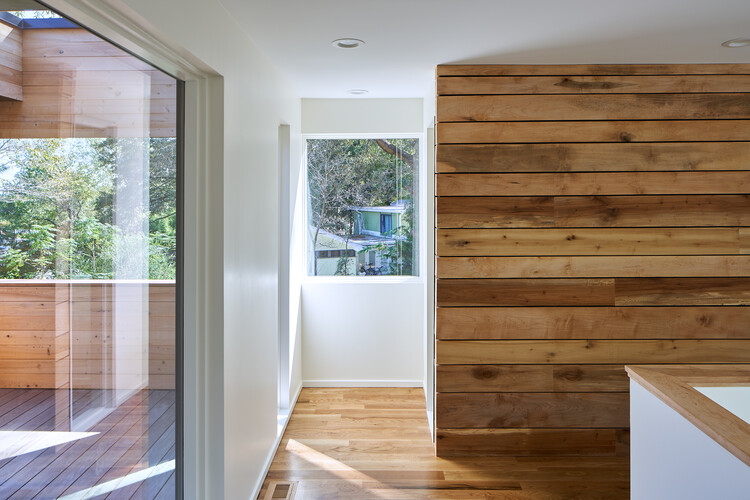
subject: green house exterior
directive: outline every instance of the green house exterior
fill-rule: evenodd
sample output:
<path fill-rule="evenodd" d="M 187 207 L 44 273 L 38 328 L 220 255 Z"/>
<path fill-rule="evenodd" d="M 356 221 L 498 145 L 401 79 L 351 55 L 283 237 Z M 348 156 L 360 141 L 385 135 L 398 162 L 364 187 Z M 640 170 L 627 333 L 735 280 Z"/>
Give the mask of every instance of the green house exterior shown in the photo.
<path fill-rule="evenodd" d="M 392 236 L 391 232 L 402 225 L 402 220 L 406 208 L 403 204 L 397 205 L 395 204 L 391 206 L 371 207 L 351 207 L 357 214 L 357 219 L 354 232 L 356 234 L 365 234 L 373 236 L 387 237 Z"/>

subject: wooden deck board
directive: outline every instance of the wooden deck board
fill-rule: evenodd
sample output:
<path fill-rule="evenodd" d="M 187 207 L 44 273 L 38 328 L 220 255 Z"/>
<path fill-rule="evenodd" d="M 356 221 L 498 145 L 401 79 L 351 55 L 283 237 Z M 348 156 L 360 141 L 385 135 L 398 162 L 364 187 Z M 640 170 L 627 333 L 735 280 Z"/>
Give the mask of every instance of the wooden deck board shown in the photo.
<path fill-rule="evenodd" d="M 464 499 L 481 498 L 525 500 L 560 499 L 626 499 L 629 493 L 629 459 L 624 456 L 567 457 L 535 456 L 462 457 L 436 458 L 429 433 L 422 390 L 397 388 L 355 389 L 304 388 L 301 394 L 258 498 L 263 499 L 271 481 L 299 481 L 295 500 L 330 498 L 363 499 Z M 403 407 L 420 414 L 410 418 L 404 418 Z"/>
<path fill-rule="evenodd" d="M 58 498 L 160 463 L 174 458 L 175 400 L 174 390 L 153 390 L 139 392 L 89 430 L 100 434 L 63 445 L 21 455 L 0 461 L 0 498 Z M 69 431 L 68 422 L 62 419 L 70 409 L 67 404 L 63 407 L 55 406 L 56 398 L 60 399 L 55 390 L 14 389 L 0 391 L 0 430 L 50 430 Z M 140 489 L 140 482 L 129 487 L 125 498 L 154 499 L 158 494 L 162 498 L 174 498 L 174 474 L 167 472 L 149 479 L 149 484 Z M 74 405 L 88 403 L 95 395 L 96 391 L 78 390 L 73 393 Z M 108 495 L 100 495 L 95 498 L 103 498 Z"/>

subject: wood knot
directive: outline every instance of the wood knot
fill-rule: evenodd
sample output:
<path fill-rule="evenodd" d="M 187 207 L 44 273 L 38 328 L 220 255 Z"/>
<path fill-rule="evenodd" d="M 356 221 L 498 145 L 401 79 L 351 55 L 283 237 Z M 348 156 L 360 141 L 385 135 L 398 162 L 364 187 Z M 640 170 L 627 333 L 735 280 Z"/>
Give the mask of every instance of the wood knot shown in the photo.
<path fill-rule="evenodd" d="M 472 374 L 475 379 L 482 380 L 486 380 L 494 378 L 497 376 L 497 369 L 489 367 L 481 366 L 477 366 L 472 370 Z"/>
<path fill-rule="evenodd" d="M 627 132 L 622 132 L 620 135 L 620 140 L 623 142 L 632 142 L 635 138 L 636 137 L 632 134 Z"/>
<path fill-rule="evenodd" d="M 706 327 L 710 326 L 712 322 L 712 318 L 709 316 L 705 315 L 701 315 L 698 319 L 699 324 L 704 327 Z"/>

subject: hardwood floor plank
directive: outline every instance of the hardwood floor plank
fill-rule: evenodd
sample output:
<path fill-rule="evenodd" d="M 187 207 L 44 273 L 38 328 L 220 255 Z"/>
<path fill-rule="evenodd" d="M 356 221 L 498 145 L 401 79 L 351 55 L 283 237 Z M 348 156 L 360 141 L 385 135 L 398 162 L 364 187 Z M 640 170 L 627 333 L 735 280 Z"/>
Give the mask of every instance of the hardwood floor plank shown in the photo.
<path fill-rule="evenodd" d="M 354 400 L 366 402 L 371 389 L 322 389 L 304 388 L 292 414 L 292 418 L 274 458 L 258 498 L 263 499 L 270 481 L 299 481 L 296 500 L 379 498 L 398 499 L 502 499 L 531 500 L 571 498 L 600 499 L 606 498 L 623 499 L 628 497 L 628 475 L 627 456 L 613 456 L 616 429 L 603 429 L 598 437 L 591 435 L 586 450 L 593 452 L 605 450 L 612 456 L 553 457 L 554 447 L 565 445 L 554 438 L 566 439 L 579 429 L 549 429 L 547 434 L 522 437 L 522 433 L 500 437 L 505 443 L 522 440 L 538 443 L 546 456 L 512 456 L 436 457 L 429 434 L 421 390 L 390 388 L 372 390 L 373 401 L 359 419 L 344 424 L 345 419 L 330 407 L 347 399 L 347 395 L 356 392 Z M 392 402 L 401 400 L 409 407 L 421 404 L 421 418 L 404 420 L 393 416 L 398 406 L 383 402 L 385 391 Z M 297 417 L 315 415 L 317 425 L 302 435 L 292 425 Z M 398 424 L 382 428 L 381 423 L 389 420 Z M 322 408 L 326 413 L 314 414 Z"/>

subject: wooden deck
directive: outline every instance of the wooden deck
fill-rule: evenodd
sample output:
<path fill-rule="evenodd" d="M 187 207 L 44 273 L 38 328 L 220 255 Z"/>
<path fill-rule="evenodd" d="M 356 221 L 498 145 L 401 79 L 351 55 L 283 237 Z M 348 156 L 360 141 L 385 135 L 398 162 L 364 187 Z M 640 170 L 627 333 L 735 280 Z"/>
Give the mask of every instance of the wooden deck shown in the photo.
<path fill-rule="evenodd" d="M 275 482 L 297 481 L 295 500 L 348 499 L 463 499 L 541 500 L 576 499 L 627 499 L 629 494 L 629 469 L 627 457 L 595 457 L 525 456 L 436 458 L 430 437 L 422 389 L 387 388 L 357 389 L 305 388 L 302 392 L 259 496 L 263 500 Z"/>
<path fill-rule="evenodd" d="M 150 390 L 139 392 L 87 431 L 99 434 L 60 445 L 0 460 L 0 499 L 39 499 L 64 498 L 77 492 L 89 491 L 87 496 L 80 495 L 73 498 L 122 499 L 175 499 L 174 471 L 169 464 L 175 457 L 175 392 L 171 390 Z M 43 389 L 0 389 L 0 431 L 69 431 L 69 406 L 59 401 L 68 401 L 67 392 Z M 78 390 L 73 393 L 74 408 L 87 404 L 95 395 L 95 391 Z M 148 469 L 159 464 L 165 464 L 156 469 Z M 99 485 L 98 489 L 86 490 Z"/>

